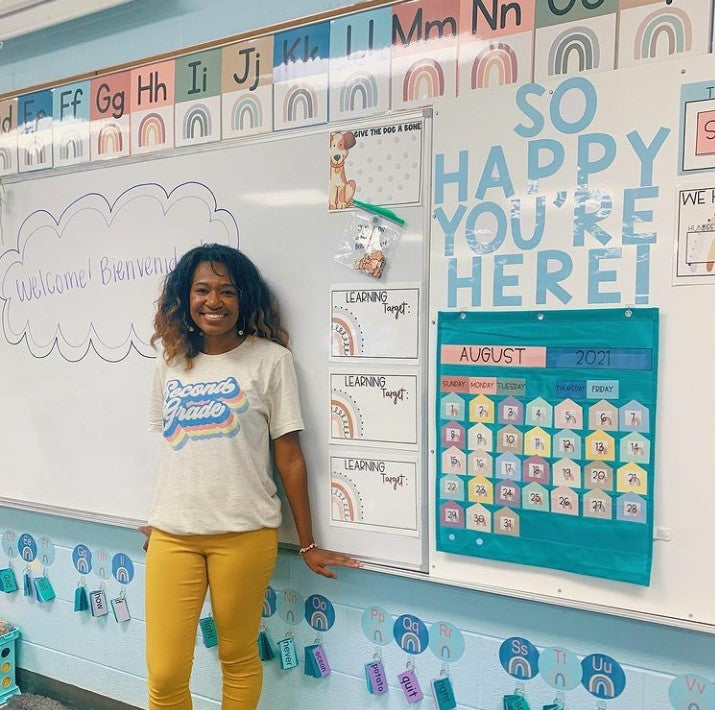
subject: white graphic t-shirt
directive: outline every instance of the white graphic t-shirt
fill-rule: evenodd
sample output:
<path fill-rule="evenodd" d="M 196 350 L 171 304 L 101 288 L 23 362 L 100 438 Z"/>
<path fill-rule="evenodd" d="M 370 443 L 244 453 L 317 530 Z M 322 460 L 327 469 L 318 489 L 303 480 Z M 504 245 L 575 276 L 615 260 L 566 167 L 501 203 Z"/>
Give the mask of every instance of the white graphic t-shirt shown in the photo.
<path fill-rule="evenodd" d="M 251 337 L 231 351 L 218 355 L 199 354 L 193 360 L 193 369 L 186 371 L 182 360 L 168 365 L 162 358 L 158 358 L 149 416 L 149 429 L 163 434 L 155 496 L 149 520 L 150 525 L 173 534 L 210 534 L 256 530 L 263 527 L 277 528 L 281 521 L 280 503 L 271 470 L 269 448 L 270 440 L 303 428 L 294 367 L 291 352 L 268 339 Z"/>

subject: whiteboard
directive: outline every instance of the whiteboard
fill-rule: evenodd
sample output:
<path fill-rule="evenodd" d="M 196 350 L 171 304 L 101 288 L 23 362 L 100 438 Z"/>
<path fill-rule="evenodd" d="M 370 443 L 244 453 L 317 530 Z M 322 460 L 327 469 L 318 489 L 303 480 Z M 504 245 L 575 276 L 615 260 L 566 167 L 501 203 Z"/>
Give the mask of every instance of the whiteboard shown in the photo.
<path fill-rule="evenodd" d="M 277 293 L 297 368 L 305 425 L 302 442 L 309 469 L 315 535 L 321 545 L 345 550 L 382 563 L 418 569 L 423 565 L 424 540 L 422 439 L 424 426 L 421 387 L 417 387 L 415 438 L 407 452 L 416 492 L 408 525 L 396 528 L 366 524 L 331 526 L 330 458 L 342 455 L 348 442 L 360 457 L 376 459 L 389 455 L 364 441 L 330 443 L 330 372 L 371 373 L 394 378 L 408 375 L 421 383 L 423 375 L 420 361 L 364 364 L 350 359 L 331 365 L 331 287 L 375 288 L 375 281 L 333 259 L 351 216 L 350 210 L 335 214 L 328 210 L 328 127 L 274 136 L 80 171 L 58 171 L 28 180 L 6 181 L 3 206 L 0 266 L 3 294 L 3 335 L 0 339 L 0 388 L 6 413 L 0 437 L 3 452 L 2 503 L 129 526 L 147 519 L 160 439 L 146 431 L 148 399 L 156 354 L 148 344 L 160 279 L 184 251 L 203 240 L 237 245 L 257 264 Z M 422 202 L 395 208 L 408 224 L 379 285 L 410 284 L 425 308 L 426 205 Z M 419 197 L 428 171 L 418 164 L 411 179 Z M 423 155 L 429 143 L 429 120 L 425 120 L 417 154 Z M 282 540 L 295 540 L 286 504 Z M 418 333 L 420 358 L 426 331 L 421 321 Z M 405 454 L 392 442 L 389 458 Z M 371 421 L 385 415 L 378 405 Z"/>
<path fill-rule="evenodd" d="M 715 343 L 711 326 L 713 291 L 706 278 L 674 286 L 674 257 L 683 225 L 715 217 L 710 191 L 698 217 L 678 221 L 677 189 L 714 187 L 714 163 L 703 127 L 687 120 L 689 101 L 704 101 L 701 111 L 706 112 L 715 60 L 709 57 L 554 79 L 526 87 L 510 86 L 437 102 L 434 129 L 435 179 L 431 241 L 430 322 L 434 322 L 439 311 L 461 309 L 516 310 L 599 308 L 625 306 L 659 307 L 661 316 L 655 475 L 655 538 L 652 579 L 648 588 L 538 568 L 437 552 L 431 539 L 430 574 L 444 581 L 521 597 L 715 631 L 715 608 L 712 603 L 713 571 L 705 562 L 711 555 L 711 516 L 705 502 L 713 497 L 711 444 L 715 413 L 711 374 Z M 600 213 L 594 224 L 604 230 L 603 242 L 574 218 L 580 200 L 585 213 Z M 435 523 L 435 464 L 430 460 L 431 525 Z M 478 134 L 463 131 L 464 115 L 480 117 Z M 430 421 L 435 422 L 435 376 L 430 376 Z M 653 146 L 652 159 L 638 159 L 638 135 L 645 146 Z M 434 374 L 436 331 L 430 328 L 430 371 Z M 544 209 L 544 231 L 538 239 L 537 210 Z M 585 167 L 591 192 L 579 195 L 577 185 L 583 184 Z M 707 276 L 711 270 L 694 265 L 691 275 Z M 430 425 L 430 449 L 435 449 L 435 426 Z M 627 238 L 629 233 L 657 235 Z"/>

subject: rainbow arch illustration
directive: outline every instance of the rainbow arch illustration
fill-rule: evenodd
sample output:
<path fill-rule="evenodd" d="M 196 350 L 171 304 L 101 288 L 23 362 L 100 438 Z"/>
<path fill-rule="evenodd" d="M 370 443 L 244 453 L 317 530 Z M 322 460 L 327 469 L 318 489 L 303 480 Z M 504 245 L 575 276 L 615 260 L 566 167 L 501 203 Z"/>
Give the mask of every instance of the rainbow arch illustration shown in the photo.
<path fill-rule="evenodd" d="M 565 688 L 566 684 L 566 680 L 564 675 L 558 671 L 554 676 L 552 685 L 557 688 Z"/>
<path fill-rule="evenodd" d="M 124 142 L 121 127 L 116 123 L 112 122 L 104 125 L 99 131 L 97 139 L 97 150 L 98 154 L 113 154 L 122 152 Z"/>
<path fill-rule="evenodd" d="M 411 66 L 407 72 L 403 81 L 403 101 L 412 101 L 432 98 L 444 95 L 445 87 L 444 72 L 440 63 L 431 59 L 422 59 Z"/>
<path fill-rule="evenodd" d="M 263 112 L 261 104 L 258 98 L 253 95 L 244 95 L 237 99 L 232 109 L 231 127 L 236 131 L 242 131 L 260 127 L 263 122 Z"/>
<path fill-rule="evenodd" d="M 439 657 L 444 661 L 451 661 L 451 650 L 447 645 L 443 645 L 440 650 Z"/>
<path fill-rule="evenodd" d="M 404 650 L 416 654 L 422 653 L 422 646 L 419 638 L 414 632 L 406 631 L 400 642 L 400 647 Z"/>
<path fill-rule="evenodd" d="M 203 104 L 195 104 L 188 110 L 184 116 L 182 131 L 183 138 L 189 140 L 197 138 L 204 138 L 212 134 L 212 123 L 211 114 L 208 108 Z"/>
<path fill-rule="evenodd" d="M 363 432 L 363 428 L 362 417 L 356 404 L 347 394 L 338 390 L 333 390 L 331 397 L 331 433 L 334 438 L 349 439 L 353 439 L 362 438 Z"/>
<path fill-rule="evenodd" d="M 498 78 L 498 85 L 516 83 L 518 75 L 518 61 L 516 53 L 511 46 L 505 43 L 491 43 L 479 52 L 473 63 L 471 73 L 471 89 L 488 88 L 492 72 L 496 70 Z"/>
<path fill-rule="evenodd" d="M 266 597 L 264 600 L 262 610 L 262 616 L 265 618 L 270 617 L 274 612 L 271 606 L 270 602 Z"/>
<path fill-rule="evenodd" d="M 47 150 L 45 145 L 34 136 L 32 140 L 24 149 L 24 164 L 26 167 L 36 165 L 44 164 L 47 159 Z"/>
<path fill-rule="evenodd" d="M 616 694 L 615 686 L 611 678 L 602 674 L 595 674 L 589 681 L 589 692 L 600 698 L 614 698 Z"/>
<path fill-rule="evenodd" d="M 10 152 L 5 146 L 0 146 L 0 170 L 9 170 L 12 166 L 12 161 Z"/>
<path fill-rule="evenodd" d="M 533 678 L 533 670 L 528 660 L 521 656 L 515 656 L 510 659 L 508 666 L 508 673 L 514 677 L 528 679 Z"/>
<path fill-rule="evenodd" d="M 77 571 L 81 574 L 88 574 L 90 570 L 89 569 L 89 563 L 84 557 L 80 557 L 77 561 L 76 565 Z"/>
<path fill-rule="evenodd" d="M 330 627 L 328 619 L 325 613 L 321 611 L 317 610 L 311 614 L 309 623 L 311 627 L 317 630 L 322 631 L 327 631 Z"/>
<path fill-rule="evenodd" d="M 700 703 L 696 702 L 690 702 L 688 706 L 687 710 L 705 710 L 705 709 L 701 707 Z"/>
<path fill-rule="evenodd" d="M 83 146 L 83 142 L 80 136 L 75 133 L 64 135 L 59 147 L 59 158 L 64 161 L 82 158 L 84 150 Z"/>
<path fill-rule="evenodd" d="M 139 147 L 146 147 L 156 145 L 162 145 L 166 143 L 166 128 L 162 117 L 156 113 L 149 113 L 141 120 L 138 130 L 138 143 Z"/>
<path fill-rule="evenodd" d="M 331 351 L 334 356 L 357 356 L 363 353 L 364 346 L 362 330 L 359 324 L 352 313 L 344 308 L 333 308 L 331 323 Z"/>
<path fill-rule="evenodd" d="M 121 584 L 128 584 L 130 581 L 130 576 L 128 570 L 124 567 L 120 566 L 117 570 L 115 574 L 117 581 Z"/>
<path fill-rule="evenodd" d="M 358 522 L 363 520 L 363 508 L 361 499 L 359 494 L 352 483 L 342 477 L 336 477 L 335 473 L 331 479 L 331 495 L 332 519 L 344 522 Z"/>
<path fill-rule="evenodd" d="M 658 9 L 645 17 L 636 31 L 634 50 L 634 56 L 636 60 L 656 57 L 657 44 L 660 36 L 664 34 L 668 40 L 668 55 L 685 52 L 691 49 L 693 36 L 691 19 L 687 13 L 679 8 L 671 7 L 664 10 Z"/>
<path fill-rule="evenodd" d="M 317 112 L 318 99 L 315 91 L 310 85 L 297 85 L 290 88 L 285 95 L 284 101 L 283 120 L 286 122 L 292 122 L 300 120 L 306 120 L 314 118 Z M 302 118 L 298 115 L 302 112 Z"/>
<path fill-rule="evenodd" d="M 353 75 L 341 86 L 340 97 L 340 108 L 341 112 L 354 111 L 359 108 L 363 110 L 376 107 L 378 102 L 378 91 L 377 82 L 374 76 L 367 73 Z M 358 105 L 357 98 L 361 98 L 360 105 Z"/>
<path fill-rule="evenodd" d="M 567 74 L 570 57 L 573 53 L 577 54 L 579 71 L 585 71 L 598 68 L 600 64 L 600 43 L 594 31 L 587 27 L 582 26 L 571 28 L 558 35 L 550 48 L 548 58 L 548 75 L 554 75 Z"/>

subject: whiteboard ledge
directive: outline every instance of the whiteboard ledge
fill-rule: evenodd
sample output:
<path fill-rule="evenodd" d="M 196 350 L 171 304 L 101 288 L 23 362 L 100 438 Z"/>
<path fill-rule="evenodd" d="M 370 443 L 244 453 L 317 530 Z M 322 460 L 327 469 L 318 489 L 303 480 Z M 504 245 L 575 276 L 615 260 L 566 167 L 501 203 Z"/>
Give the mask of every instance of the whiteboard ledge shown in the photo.
<path fill-rule="evenodd" d="M 361 569 L 427 582 L 519 599 L 575 609 L 673 627 L 685 629 L 708 634 L 715 635 L 715 625 L 698 621 L 643 612 L 631 609 L 615 608 L 593 603 L 570 600 L 543 594 L 523 592 L 507 588 L 485 585 L 471 584 L 464 582 L 440 578 L 425 572 L 396 568 L 366 562 Z"/>
<path fill-rule="evenodd" d="M 59 517 L 69 518 L 78 521 L 83 521 L 114 526 L 118 527 L 135 529 L 146 524 L 146 521 L 130 519 L 111 515 L 36 503 L 14 499 L 0 497 L 0 507 L 10 508 Z"/>

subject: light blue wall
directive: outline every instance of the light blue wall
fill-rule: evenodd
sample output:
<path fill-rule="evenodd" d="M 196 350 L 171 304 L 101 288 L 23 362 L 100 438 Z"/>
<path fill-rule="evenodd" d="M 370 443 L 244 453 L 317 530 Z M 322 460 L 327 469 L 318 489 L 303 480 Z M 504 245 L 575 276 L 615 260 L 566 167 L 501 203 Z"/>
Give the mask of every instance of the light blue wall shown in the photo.
<path fill-rule="evenodd" d="M 397 616 L 404 613 L 415 614 L 429 624 L 445 620 L 462 630 L 467 645 L 463 658 L 449 668 L 462 709 L 501 710 L 500 696 L 513 690 L 514 683 L 499 666 L 498 649 L 503 639 L 519 634 L 541 647 L 560 645 L 581 656 L 596 652 L 606 653 L 624 665 L 628 684 L 623 697 L 609 703 L 609 710 L 669 710 L 667 690 L 673 676 L 688 672 L 714 678 L 715 638 L 701 634 L 394 577 L 369 572 L 343 571 L 337 583 L 314 576 L 299 559 L 283 554 L 271 584 L 277 590 L 294 589 L 304 597 L 320 593 L 332 601 L 336 610 L 336 623 L 323 639 L 333 673 L 321 682 L 304 676 L 301 669 L 281 673 L 275 660 L 267 665 L 261 710 L 320 710 L 407 707 L 394 681 L 409 657 L 394 644 L 383 649 L 383 658 L 393 687 L 381 700 L 365 694 L 362 665 L 371 659 L 375 649 L 361 632 L 361 616 L 367 607 L 377 605 Z M 44 604 L 18 594 L 0 596 L 0 618 L 10 619 L 21 628 L 20 666 L 145 708 L 143 579 L 144 571 L 141 537 L 133 531 L 0 508 L 0 529 L 49 537 L 56 545 L 57 559 L 48 572 L 57 593 L 57 600 Z M 79 543 L 129 555 L 136 561 L 136 577 L 127 588 L 127 601 L 134 619 L 121 627 L 110 616 L 99 619 L 73 612 L 74 590 L 79 579 L 71 560 L 72 548 Z M 193 684 L 196 710 L 219 710 L 220 685 L 216 649 L 207 650 L 197 638 Z M 414 660 L 424 689 L 442 666 L 429 650 Z M 539 678 L 526 685 L 532 710 L 538 710 L 555 695 Z M 581 688 L 568 694 L 568 710 L 594 710 L 596 701 Z M 316 634 L 304 621 L 296 627 L 295 637 L 298 648 L 313 642 Z M 266 622 L 270 634 L 276 642 L 287 628 L 276 615 Z M 113 579 L 107 582 L 107 597 L 117 597 L 120 587 Z M 97 579 L 90 574 L 87 588 L 97 588 Z M 15 562 L 18 579 L 22 568 Z"/>
<path fill-rule="evenodd" d="M 512 690 L 514 683 L 499 667 L 497 652 L 502 640 L 513 635 L 525 636 L 540 647 L 559 644 L 582 656 L 602 651 L 623 663 L 629 680 L 625 694 L 608 705 L 609 710 L 670 710 L 666 692 L 673 676 L 695 672 L 715 680 L 715 638 L 673 629 L 364 572 L 343 572 L 337 583 L 311 575 L 298 559 L 282 555 L 272 584 L 278 591 L 291 587 L 304 596 L 321 592 L 334 603 L 338 621 L 323 639 L 334 673 L 322 682 L 304 677 L 301 671 L 280 672 L 275 662 L 267 665 L 263 709 L 405 708 L 394 678 L 404 667 L 408 656 L 394 645 L 385 649 L 384 658 L 393 686 L 386 698 L 371 698 L 364 691 L 363 666 L 375 651 L 362 634 L 360 620 L 364 609 L 377 604 L 395 615 L 414 613 L 427 622 L 448 621 L 462 630 L 466 640 L 466 653 L 450 670 L 461 707 L 488 710 L 501 709 L 501 695 Z M 142 587 L 144 570 L 140 536 L 132 531 L 0 508 L 0 532 L 8 529 L 53 539 L 58 557 L 49 572 L 58 596 L 51 604 L 40 604 L 19 594 L 0 596 L 0 616 L 10 619 L 23 630 L 20 666 L 145 708 Z M 7 92 L 334 8 L 346 4 L 340 0 L 292 0 L 253 2 L 230 0 L 136 0 L 124 7 L 7 43 L 0 53 L 0 93 Z M 77 543 L 127 553 L 136 561 L 136 577 L 126 593 L 133 620 L 121 627 L 111 618 L 96 620 L 71 610 L 78 577 L 71 563 L 71 551 Z M 198 710 L 219 708 L 220 683 L 215 649 L 207 650 L 197 641 L 193 688 Z M 441 665 L 429 651 L 415 659 L 424 690 Z M 533 710 L 550 701 L 554 694 L 538 678 L 526 687 Z M 568 710 L 593 710 L 597 702 L 580 689 L 568 694 Z M 304 621 L 295 632 L 299 647 L 311 642 L 315 635 Z M 284 625 L 274 617 L 267 624 L 275 641 L 284 633 Z M 109 597 L 119 592 L 117 583 L 108 582 Z M 18 475 L 4 470 L 0 475 Z"/>

